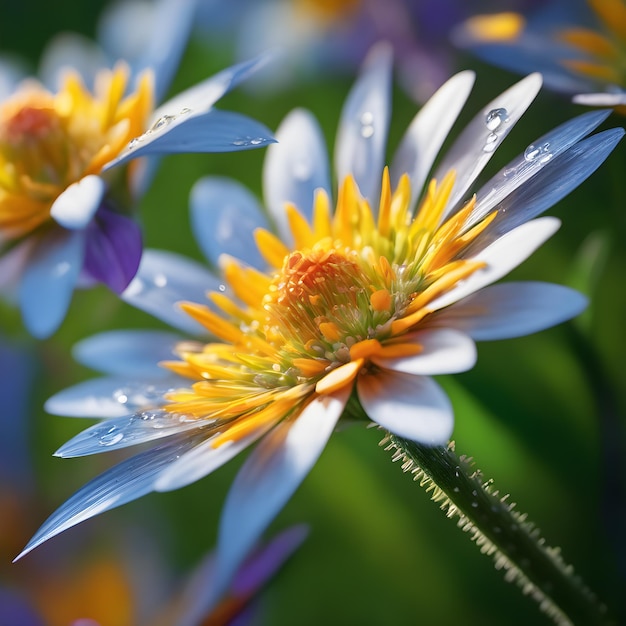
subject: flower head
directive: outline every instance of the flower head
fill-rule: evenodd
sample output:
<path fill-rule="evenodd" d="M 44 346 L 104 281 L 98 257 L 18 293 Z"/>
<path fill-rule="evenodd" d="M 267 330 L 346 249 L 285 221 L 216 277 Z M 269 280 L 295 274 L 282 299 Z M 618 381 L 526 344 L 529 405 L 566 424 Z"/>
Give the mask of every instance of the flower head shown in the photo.
<path fill-rule="evenodd" d="M 112 69 L 100 69 L 95 78 L 93 91 L 87 88 L 77 72 L 66 70 L 60 88 L 54 93 L 32 80 L 24 82 L 0 106 L 0 290 L 18 299 L 27 328 L 34 335 L 42 338 L 54 332 L 64 317 L 75 286 L 102 282 L 118 294 L 124 290 L 138 269 L 142 246 L 140 228 L 129 218 L 134 200 L 145 184 L 150 168 L 139 167 L 135 158 L 184 152 L 225 152 L 261 147 L 272 141 L 268 129 L 245 116 L 215 109 L 213 105 L 224 94 L 262 64 L 260 59 L 234 66 L 185 91 L 154 110 L 154 76 L 149 68 L 134 77 L 126 63 L 120 62 Z"/>
<path fill-rule="evenodd" d="M 584 0 L 569 1 L 553 0 L 540 9 L 530 12 L 528 16 L 513 12 L 473 16 L 456 29 L 454 38 L 459 45 L 469 49 L 488 61 L 518 72 L 542 71 L 547 85 L 557 90 L 575 95 L 574 102 L 598 106 L 616 106 L 626 104 L 626 75 L 624 71 L 626 55 L 626 4 L 621 0 Z"/>
<path fill-rule="evenodd" d="M 65 444 L 56 454 L 67 458 L 164 438 L 163 442 L 119 464 L 81 489 L 44 524 L 25 551 L 91 516 L 154 490 L 170 490 L 200 479 L 259 439 L 230 490 L 220 526 L 217 591 L 225 585 L 262 532 L 314 465 L 342 415 L 369 419 L 391 432 L 433 446 L 448 441 L 454 421 L 448 398 L 431 376 L 468 370 L 475 362 L 474 340 L 512 337 L 534 332 L 576 315 L 586 305 L 583 296 L 562 286 L 539 283 L 491 284 L 522 262 L 559 227 L 558 219 L 536 217 L 592 173 L 616 145 L 624 131 L 613 129 L 586 137 L 609 114 L 593 111 L 558 127 L 534 143 L 473 194 L 468 191 L 496 149 L 536 95 L 541 79 L 531 75 L 488 104 L 466 127 L 425 184 L 437 153 L 471 90 L 474 76 L 466 71 L 452 78 L 415 117 L 387 170 L 384 157 L 389 110 L 391 59 L 386 47 L 374 48 L 344 107 L 335 151 L 339 191 L 333 203 L 322 134 L 311 114 L 300 109 L 291 113 L 276 132 L 281 142 L 269 149 L 264 170 L 266 203 L 277 229 L 268 229 L 254 196 L 233 181 L 210 177 L 199 182 L 192 194 L 192 218 L 201 246 L 222 269 L 222 276 L 209 278 L 205 269 L 171 254 L 148 251 L 124 299 L 181 327 L 189 328 L 189 319 L 213 337 L 203 341 L 179 341 L 170 334 L 114 332 L 82 342 L 76 353 L 81 360 L 114 376 L 85 382 L 52 398 L 46 406 L 52 413 L 108 417 Z M 154 362 L 173 348 L 178 359 L 163 362 L 170 374 L 155 379 Z M 210 304 L 202 304 L 197 293 L 211 289 Z M 132 370 L 137 384 L 126 383 Z M 173 302 L 186 300 L 176 312 Z"/>

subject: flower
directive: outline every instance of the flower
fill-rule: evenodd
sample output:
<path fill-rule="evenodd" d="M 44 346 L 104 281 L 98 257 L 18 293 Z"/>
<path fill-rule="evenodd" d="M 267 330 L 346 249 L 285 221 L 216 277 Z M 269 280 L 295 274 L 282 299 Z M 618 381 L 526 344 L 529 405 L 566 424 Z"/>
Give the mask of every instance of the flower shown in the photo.
<path fill-rule="evenodd" d="M 467 20 L 454 31 L 453 38 L 458 45 L 468 49 L 487 61 L 517 72 L 541 71 L 547 84 L 553 89 L 574 95 L 574 101 L 583 104 L 599 106 L 616 106 L 626 104 L 626 76 L 624 69 L 626 38 L 626 5 L 623 0 L 554 0 L 529 13 L 527 17 L 521 13 L 511 12 L 475 16 Z"/>
<path fill-rule="evenodd" d="M 98 72 L 93 93 L 87 89 L 76 72 L 66 71 L 60 88 L 55 94 L 34 81 L 24 82 L 0 107 L 0 291 L 17 298 L 27 329 L 38 338 L 52 334 L 63 320 L 75 287 L 102 282 L 118 294 L 124 290 L 136 272 L 141 254 L 140 228 L 128 217 L 130 198 L 144 187 L 150 169 L 141 167 L 135 158 L 184 152 L 224 152 L 261 147 L 272 141 L 268 130 L 257 122 L 239 114 L 214 109 L 214 102 L 263 64 L 263 59 L 259 58 L 231 67 L 180 94 L 153 110 L 153 76 L 149 68 L 135 77 L 134 89 L 128 90 L 134 77 L 124 61 Z M 173 33 L 181 29 L 173 24 Z"/>
<path fill-rule="evenodd" d="M 472 194 L 478 175 L 539 91 L 541 77 L 531 75 L 484 106 L 448 150 L 425 185 L 437 154 L 472 89 L 474 74 L 465 71 L 451 78 L 419 112 L 404 135 L 388 170 L 383 163 L 390 109 L 391 56 L 386 45 L 372 50 L 343 108 L 335 150 L 339 193 L 332 213 L 329 168 L 321 131 L 310 113 L 300 109 L 291 113 L 276 132 L 280 142 L 268 150 L 264 171 L 266 204 L 280 236 L 263 227 L 262 214 L 252 194 L 233 181 L 214 177 L 201 181 L 192 193 L 192 220 L 202 248 L 222 264 L 222 276 L 211 280 L 199 265 L 166 252 L 147 251 L 136 277 L 122 297 L 182 328 L 184 313 L 213 336 L 207 341 L 177 341 L 177 335 L 154 332 L 112 331 L 78 344 L 78 359 L 113 376 L 81 383 L 52 397 L 45 406 L 50 413 L 107 418 L 68 441 L 56 454 L 62 457 L 80 456 L 158 440 L 163 441 L 115 466 L 80 489 L 45 522 L 22 553 L 94 515 L 149 493 L 178 488 L 200 479 L 258 440 L 233 483 L 221 517 L 215 594 L 226 585 L 262 532 L 313 467 L 342 415 L 369 420 L 398 435 L 433 446 L 446 442 L 454 427 L 451 404 L 432 376 L 463 371 L 475 365 L 475 340 L 493 340 L 532 333 L 579 314 L 586 302 L 577 292 L 558 285 L 530 282 L 491 285 L 518 265 L 558 229 L 559 221 L 551 217 L 535 218 L 577 186 L 601 164 L 624 134 L 620 128 L 589 135 L 609 114 L 590 111 L 545 134 Z M 161 380 L 154 377 L 154 362 L 173 347 L 178 360 L 167 359 Z M 193 297 L 176 311 L 173 304 L 208 288 L 213 290 L 208 307 Z"/>

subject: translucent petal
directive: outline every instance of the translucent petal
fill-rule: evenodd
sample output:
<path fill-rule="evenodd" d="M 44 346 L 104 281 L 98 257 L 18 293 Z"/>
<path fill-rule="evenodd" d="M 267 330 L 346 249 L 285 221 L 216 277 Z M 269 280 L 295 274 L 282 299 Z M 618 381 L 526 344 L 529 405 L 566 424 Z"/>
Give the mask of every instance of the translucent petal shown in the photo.
<path fill-rule="evenodd" d="M 199 432 L 214 420 L 206 420 L 184 419 L 165 411 L 156 409 L 143 411 L 130 415 L 126 415 L 102 421 L 84 430 L 64 444 L 53 455 L 58 457 L 67 458 L 83 456 L 116 450 L 193 430 Z"/>
<path fill-rule="evenodd" d="M 33 236 L 25 239 L 8 250 L 0 252 L 0 288 L 3 298 L 14 298 L 21 281 L 21 277 L 27 266 L 30 259 L 31 255 L 36 248 L 39 240 L 37 236 Z"/>
<path fill-rule="evenodd" d="M 357 390 L 359 399 L 367 415 L 382 427 L 397 435 L 428 445 L 441 445 L 446 443 L 452 433 L 454 420 L 452 408 L 448 397 L 434 380 L 426 376 L 416 376 L 404 373 L 384 370 L 371 374 L 367 374 L 357 379 Z"/>
<path fill-rule="evenodd" d="M 217 553 L 217 571 L 211 598 L 219 597 L 228 586 L 234 575 L 267 526 L 285 504 L 316 462 L 332 433 L 348 399 L 350 389 L 344 389 L 341 393 L 315 398 L 295 420 L 283 421 L 263 439 L 248 458 L 239 472 L 230 490 L 222 512 Z"/>
<path fill-rule="evenodd" d="M 435 315 L 432 323 L 437 326 L 452 327 L 461 331 L 480 341 L 513 338 L 537 332 L 563 322 L 580 314 L 587 307 L 587 299 L 577 291 L 560 285 L 536 282 L 510 282 L 490 286 L 471 295 L 443 310 Z"/>
<path fill-rule="evenodd" d="M 190 199 L 190 216 L 194 235 L 205 256 L 214 266 L 218 268 L 220 255 L 227 254 L 259 269 L 264 269 L 266 265 L 257 248 L 253 234 L 257 227 L 267 228 L 268 224 L 257 199 L 246 187 L 234 180 L 222 177 L 207 176 L 197 181 L 191 190 Z"/>
<path fill-rule="evenodd" d="M 397 149 L 392 162 L 391 171 L 392 182 L 395 189 L 402 174 L 407 173 L 411 180 L 412 206 L 421 193 L 436 156 L 464 105 L 474 84 L 475 74 L 470 71 L 463 71 L 449 79 L 428 101 L 416 115 L 405 133 Z"/>
<path fill-rule="evenodd" d="M 342 181 L 349 174 L 353 175 L 363 196 L 371 201 L 377 198 L 385 157 L 385 152 L 390 113 L 392 62 L 391 48 L 386 44 L 378 44 L 369 53 L 358 78 L 354 84 L 344 104 L 340 120 L 336 142 L 335 158 L 338 180 Z"/>
<path fill-rule="evenodd" d="M 370 360 L 386 369 L 416 375 L 436 375 L 462 372 L 471 369 L 476 361 L 476 348 L 473 340 L 464 333 L 451 329 L 441 329 L 418 332 L 411 336 L 413 341 L 422 346 L 423 350 L 419 354 L 409 357 L 387 359 L 374 357 Z"/>
<path fill-rule="evenodd" d="M 626 93 L 622 92 L 618 93 L 607 93 L 592 93 L 578 94 L 572 97 L 572 101 L 575 103 L 590 106 L 610 107 L 626 105 Z"/>
<path fill-rule="evenodd" d="M 520 264 L 527 258 L 559 228 L 561 221 L 552 217 L 543 217 L 523 224 L 503 236 L 474 256 L 473 260 L 483 261 L 487 266 L 477 270 L 466 279 L 460 282 L 454 287 L 428 304 L 428 308 L 434 311 L 449 305 L 494 282 L 505 275 Z"/>
<path fill-rule="evenodd" d="M 608 117 L 610 111 L 594 111 L 582 115 L 568 121 L 531 143 L 522 154 L 504 167 L 477 192 L 477 200 L 476 205 L 469 219 L 471 223 L 477 221 L 489 213 L 512 192 L 527 182 L 541 170 L 545 168 L 551 169 L 551 162 L 598 126 L 603 121 Z M 518 211 L 517 205 L 513 210 Z"/>
<path fill-rule="evenodd" d="M 66 530 L 94 516 L 143 496 L 153 491 L 153 485 L 160 472 L 179 456 L 197 444 L 198 438 L 182 435 L 162 445 L 148 450 L 122 462 L 95 478 L 80 489 L 48 518 L 16 559 L 20 558 L 44 542 Z"/>
<path fill-rule="evenodd" d="M 82 340 L 73 346 L 72 353 L 75 359 L 84 365 L 98 371 L 109 374 L 133 377 L 166 376 L 168 371 L 158 366 L 158 362 L 173 358 L 175 346 L 182 340 L 181 336 L 170 332 L 155 330 L 133 330 L 106 331 Z"/>
<path fill-rule="evenodd" d="M 65 316 L 83 263 L 84 253 L 84 231 L 62 231 L 55 229 L 43 235 L 37 248 L 31 256 L 23 274 L 18 294 L 19 301 L 25 325 L 32 335 L 41 339 L 49 336 L 58 328 Z"/>
<path fill-rule="evenodd" d="M 131 382 L 127 376 L 101 377 L 87 380 L 60 391 L 47 400 L 44 407 L 48 413 L 72 417 L 101 418 L 123 417 L 147 405 L 153 405 L 158 401 L 162 401 L 163 394 L 172 389 L 182 386 L 181 379 L 168 374 L 166 370 L 162 370 L 160 378 L 146 379 L 139 379 L 133 378 Z"/>
<path fill-rule="evenodd" d="M 449 200 L 449 211 L 464 198 L 468 189 L 493 155 L 496 149 L 521 117 L 537 94 L 541 86 L 541 75 L 531 74 L 493 100 L 474 117 L 451 147 L 434 173 L 434 178 L 440 181 L 451 169 L 456 172 L 455 185 Z M 495 126 L 496 114 L 501 121 Z"/>
<path fill-rule="evenodd" d="M 141 156 L 182 153 L 228 152 L 260 148 L 274 142 L 272 135 L 267 127 L 253 119 L 238 113 L 214 109 L 198 114 L 188 113 L 183 109 L 170 117 L 165 116 L 156 122 L 153 127 L 142 135 L 132 140 L 119 156 L 104 167 L 104 171 Z"/>
<path fill-rule="evenodd" d="M 263 186 L 265 197 L 265 204 L 273 218 L 281 237 L 286 243 L 292 240 L 284 207 L 286 202 L 294 204 L 309 220 L 311 219 L 315 189 L 323 188 L 331 196 L 330 173 L 327 149 L 321 128 L 313 115 L 304 109 L 295 109 L 288 114 L 277 129 L 276 134 L 277 143 L 268 147 L 263 168 Z"/>
<path fill-rule="evenodd" d="M 180 488 L 198 480 L 211 473 L 233 458 L 265 434 L 269 427 L 265 427 L 235 441 L 229 441 L 217 447 L 213 447 L 213 441 L 209 439 L 182 456 L 169 466 L 167 470 L 161 475 L 155 484 L 155 490 L 162 491 L 168 491 Z"/>
<path fill-rule="evenodd" d="M 133 306 L 147 312 L 177 329 L 196 334 L 207 334 L 202 326 L 178 308 L 176 304 L 182 300 L 200 303 L 205 302 L 207 291 L 219 291 L 221 283 L 205 266 L 177 254 L 158 250 L 149 249 L 144 251 L 138 272 L 128 287 L 121 295 L 122 299 Z"/>

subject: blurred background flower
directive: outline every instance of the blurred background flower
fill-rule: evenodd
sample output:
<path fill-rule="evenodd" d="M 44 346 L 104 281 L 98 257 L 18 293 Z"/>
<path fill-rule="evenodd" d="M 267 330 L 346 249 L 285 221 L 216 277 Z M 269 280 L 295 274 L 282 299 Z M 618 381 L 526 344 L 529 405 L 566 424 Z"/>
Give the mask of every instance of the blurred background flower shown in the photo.
<path fill-rule="evenodd" d="M 626 4 L 621 0 L 550 0 L 530 11 L 522 13 L 504 12 L 472 16 L 454 29 L 453 40 L 461 47 L 469 50 L 488 62 L 519 73 L 541 71 L 548 87 L 574 95 L 574 101 L 584 104 L 599 106 L 616 106 L 626 104 Z"/>
<path fill-rule="evenodd" d="M 626 557 L 619 520 L 626 507 L 612 480 L 623 477 L 625 389 L 623 374 L 626 339 L 626 293 L 623 287 L 626 227 L 622 181 L 626 155 L 621 145 L 598 172 L 551 212 L 564 220 L 562 230 L 510 277 L 516 281 L 538 277 L 561 283 L 571 271 L 589 232 L 603 233 L 604 263 L 589 278 L 593 298 L 585 322 L 585 336 L 602 366 L 602 380 L 613 391 L 616 425 L 609 438 L 618 454 L 607 455 L 602 445 L 601 404 L 566 325 L 529 337 L 480 345 L 480 368 L 442 381 L 458 416 L 456 431 L 457 451 L 473 455 L 486 476 L 494 477 L 501 490 L 510 493 L 589 584 L 610 606 L 621 607 Z M 550 623 L 527 598 L 502 581 L 502 576 L 389 459 L 389 455 L 371 444 L 377 433 L 351 428 L 332 440 L 315 468 L 270 531 L 307 519 L 313 532 L 290 565 L 289 576 L 278 577 L 264 595 L 267 622 L 277 626 L 334 621 L 376 626 L 392 618 L 446 626 L 457 625 L 460 615 L 468 624 L 525 626 Z M 68 357 L 72 344 L 95 332 L 120 328 L 166 329 L 166 325 L 115 299 L 109 291 L 100 286 L 76 293 L 65 323 L 33 353 L 36 366 L 30 398 L 33 436 L 29 445 L 39 504 L 22 533 L 30 536 L 49 508 L 103 467 L 103 459 L 72 460 L 76 469 L 68 477 L 67 464 L 49 455 L 78 430 L 75 420 L 42 415 L 44 399 L 94 372 Z M 172 250 L 199 261 L 204 257 L 194 241 L 187 215 L 188 194 L 195 181 L 206 174 L 234 177 L 260 196 L 264 150 L 248 153 L 167 157 L 140 203 L 144 240 L 149 247 Z M 198 484 L 132 504 L 102 518 L 104 525 L 166 524 L 158 546 L 173 571 L 192 570 L 200 555 L 212 550 L 221 504 L 243 458 Z M 56 32 L 72 30 L 95 39 L 99 14 L 108 1 L 53 3 L 36 1 L 6 4 L 0 24 L 0 44 L 6 53 L 23 57 L 31 75 L 47 42 Z M 234 91 L 225 97 L 223 107 L 253 116 L 274 130 L 290 109 L 303 105 L 313 111 L 328 142 L 335 132 L 338 112 L 355 74 L 336 73 L 327 64 L 314 80 L 296 81 L 281 90 Z M 166 96 L 181 91 L 239 59 L 235 36 L 192 37 Z M 503 162 L 513 159 L 534 138 L 580 113 L 581 108 L 543 90 L 525 116 L 523 129 L 514 129 L 498 150 Z M 476 69 L 475 104 L 483 103 L 512 84 L 511 74 L 464 51 L 449 49 L 454 69 Z M 394 146 L 415 113 L 415 103 L 396 83 L 389 139 Z M 20 318 L 12 307 L 0 303 L 0 325 L 12 339 L 25 338 Z M 499 12 L 502 3 L 464 2 L 466 16 Z M 65 545 L 61 536 L 50 543 L 50 549 Z M 6 568 L 15 581 L 17 564 Z M 487 165 L 484 180 L 497 173 Z M 521 2 L 506 9 L 523 10 Z M 604 127 L 621 123 L 613 118 Z M 461 125 L 469 118 L 461 111 Z"/>

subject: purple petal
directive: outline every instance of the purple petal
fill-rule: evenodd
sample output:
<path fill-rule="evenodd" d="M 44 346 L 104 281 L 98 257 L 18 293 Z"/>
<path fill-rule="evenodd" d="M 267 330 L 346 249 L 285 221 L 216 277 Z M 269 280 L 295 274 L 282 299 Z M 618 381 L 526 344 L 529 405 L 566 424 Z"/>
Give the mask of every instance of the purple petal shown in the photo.
<path fill-rule="evenodd" d="M 137 272 L 142 252 L 142 239 L 140 227 L 130 218 L 102 208 L 88 227 L 85 260 L 85 271 L 94 279 L 105 284 L 115 293 L 120 294 L 124 291 Z"/>
<path fill-rule="evenodd" d="M 55 229 L 42 236 L 25 270 L 19 287 L 18 296 L 25 325 L 31 334 L 40 339 L 50 336 L 59 326 L 63 320 L 69 306 L 74 288 L 83 264 L 85 245 L 84 231 L 67 231 Z"/>
<path fill-rule="evenodd" d="M 448 397 L 434 380 L 426 376 L 419 376 L 383 370 L 378 372 L 359 377 L 357 381 L 358 397 L 369 418 L 394 434 L 428 445 L 441 445 L 446 443 L 452 433 L 454 420 L 452 408 Z"/>
<path fill-rule="evenodd" d="M 10 590 L 0 588 L 0 624 L 8 626 L 45 626 L 44 620 L 34 609 L 31 601 L 21 597 Z"/>

